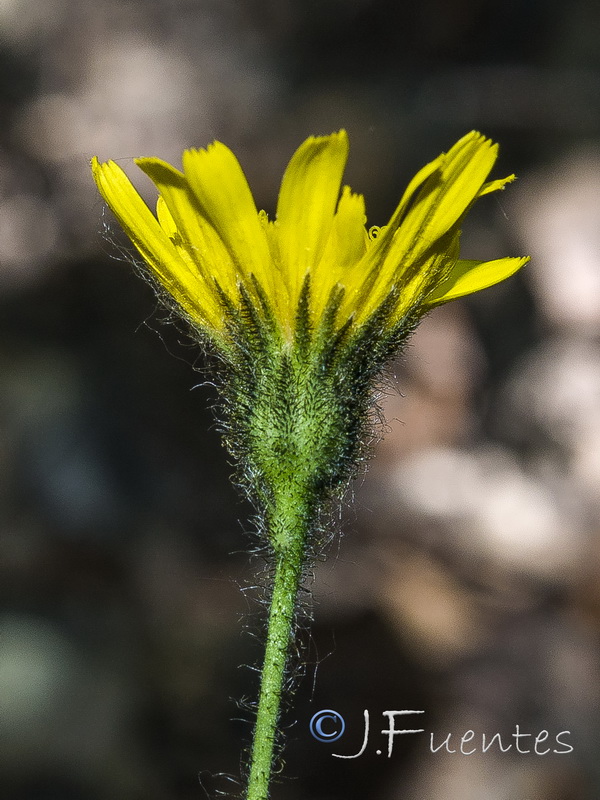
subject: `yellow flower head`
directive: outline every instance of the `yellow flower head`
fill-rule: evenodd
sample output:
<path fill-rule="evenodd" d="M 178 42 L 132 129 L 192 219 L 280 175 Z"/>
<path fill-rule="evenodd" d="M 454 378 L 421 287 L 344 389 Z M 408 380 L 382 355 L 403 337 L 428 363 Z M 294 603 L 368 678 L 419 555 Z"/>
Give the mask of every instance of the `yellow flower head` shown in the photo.
<path fill-rule="evenodd" d="M 343 130 L 328 136 L 308 138 L 295 152 L 283 176 L 274 220 L 257 210 L 248 183 L 234 154 L 221 142 L 183 152 L 183 172 L 156 158 L 140 158 L 135 161 L 158 188 L 156 216 L 150 211 L 120 167 L 112 161 L 100 164 L 95 157 L 91 165 L 98 189 L 157 280 L 177 303 L 188 319 L 210 339 L 227 350 L 231 335 L 231 317 L 251 309 L 257 319 L 268 319 L 282 342 L 291 342 L 297 334 L 299 314 L 308 333 L 318 330 L 324 317 L 328 317 L 330 332 L 357 331 L 375 319 L 386 334 L 419 318 L 432 307 L 491 286 L 516 272 L 529 258 L 503 258 L 491 261 L 468 261 L 459 259 L 460 226 L 468 209 L 480 196 L 504 188 L 515 176 L 486 182 L 497 157 L 498 146 L 473 130 L 415 175 L 387 225 L 367 231 L 364 198 L 341 184 L 348 153 L 348 136 Z"/>

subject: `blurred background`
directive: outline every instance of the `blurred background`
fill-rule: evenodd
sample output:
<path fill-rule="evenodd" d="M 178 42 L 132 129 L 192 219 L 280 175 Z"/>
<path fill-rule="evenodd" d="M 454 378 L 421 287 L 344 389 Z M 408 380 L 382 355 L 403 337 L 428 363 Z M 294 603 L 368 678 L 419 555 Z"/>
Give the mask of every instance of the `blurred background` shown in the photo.
<path fill-rule="evenodd" d="M 495 178 L 516 171 L 520 180 L 501 195 L 485 198 L 470 215 L 462 240 L 465 258 L 532 254 L 532 264 L 503 285 L 430 314 L 392 369 L 381 401 L 388 424 L 367 472 L 355 485 L 325 560 L 317 564 L 310 585 L 313 622 L 297 662 L 298 688 L 284 720 L 289 735 L 284 770 L 272 792 L 275 800 L 595 800 L 599 795 L 600 655 L 600 6 L 593 2 L 445 0 L 304 0 L 0 0 L 0 783 L 4 800 L 187 800 L 240 792 L 260 651 L 262 562 L 244 552 L 255 545 L 248 510 L 229 483 L 232 469 L 213 423 L 216 397 L 197 347 L 173 323 L 131 265 L 131 249 L 97 195 L 89 173 L 89 157 L 115 158 L 152 197 L 132 157 L 153 154 L 178 164 L 182 148 L 221 139 L 238 154 L 260 206 L 273 212 L 281 173 L 293 151 L 306 136 L 347 128 L 352 142 L 347 183 L 366 195 L 369 224 L 385 223 L 412 174 L 470 129 L 479 129 L 503 145 Z M 426 735 L 397 738 L 392 758 L 376 756 L 388 709 L 424 709 L 418 726 L 455 744 L 469 728 L 476 732 L 473 755 L 430 753 Z M 570 754 L 481 753 L 480 735 L 500 732 L 509 744 L 516 724 L 526 733 L 569 731 Z M 319 743 L 309 734 L 308 720 L 323 707 L 345 716 L 348 731 L 335 745 Z M 365 708 L 372 718 L 370 747 L 360 759 L 333 759 L 360 750 Z"/>

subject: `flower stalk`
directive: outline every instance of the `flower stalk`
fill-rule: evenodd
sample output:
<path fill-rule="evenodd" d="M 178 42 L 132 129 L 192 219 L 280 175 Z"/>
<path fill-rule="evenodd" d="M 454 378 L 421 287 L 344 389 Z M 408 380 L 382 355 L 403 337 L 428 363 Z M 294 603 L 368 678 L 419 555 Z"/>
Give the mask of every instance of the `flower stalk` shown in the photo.
<path fill-rule="evenodd" d="M 424 315 L 438 305 L 491 286 L 515 273 L 529 258 L 504 257 L 489 262 L 460 259 L 460 228 L 471 205 L 485 195 L 503 189 L 515 176 L 487 181 L 499 148 L 474 130 L 415 174 L 386 227 L 367 229 L 364 198 L 341 184 L 348 151 L 348 136 L 343 132 L 306 139 L 293 156 L 282 179 L 275 219 L 257 210 L 242 169 L 232 152 L 220 142 L 183 153 L 183 172 L 156 158 L 135 159 L 159 191 L 155 215 L 150 211 L 117 163 L 91 161 L 97 187 L 149 268 L 161 296 L 188 322 L 200 341 L 219 356 L 225 443 L 237 463 L 239 484 L 257 508 L 257 520 L 273 574 L 265 652 L 249 770 L 246 800 L 267 800 L 278 733 L 280 707 L 301 582 L 308 561 L 318 550 L 320 524 L 332 501 L 340 497 L 363 457 L 376 383 L 388 360 L 399 350 Z"/>
<path fill-rule="evenodd" d="M 305 543 L 307 531 L 303 530 L 304 523 L 300 521 L 288 546 L 277 555 L 270 604 L 266 642 L 256 720 L 253 737 L 246 797 L 250 800 L 265 800 L 268 796 L 279 719 L 282 691 L 293 629 L 299 587 L 303 569 Z M 290 521 L 290 515 L 284 513 L 284 519 Z"/>

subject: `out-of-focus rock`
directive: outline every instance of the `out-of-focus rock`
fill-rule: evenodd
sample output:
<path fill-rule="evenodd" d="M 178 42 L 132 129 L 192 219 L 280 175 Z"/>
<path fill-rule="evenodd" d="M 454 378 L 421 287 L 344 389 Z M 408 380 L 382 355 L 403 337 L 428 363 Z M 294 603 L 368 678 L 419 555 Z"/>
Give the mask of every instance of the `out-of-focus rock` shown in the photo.
<path fill-rule="evenodd" d="M 462 552 L 462 558 L 474 564 L 489 561 L 498 568 L 511 571 L 515 570 L 537 577 L 549 577 L 560 582 L 573 580 L 578 575 L 582 557 L 581 541 L 583 521 L 570 516 L 566 497 L 562 498 L 541 480 L 525 472 L 509 452 L 498 449 L 461 450 L 449 448 L 433 448 L 416 454 L 398 466 L 389 489 L 397 494 L 399 509 L 406 508 L 411 516 L 420 516 L 424 521 L 437 522 Z"/>
<path fill-rule="evenodd" d="M 598 210 L 600 206 L 600 152 L 593 148 L 577 150 L 563 158 L 562 162 L 531 177 L 525 179 L 515 195 L 518 199 L 516 220 L 520 226 L 525 249 L 532 257 L 530 272 L 535 294 L 542 312 L 550 324 L 585 335 L 597 333 L 600 322 L 600 226 L 598 222 Z"/>

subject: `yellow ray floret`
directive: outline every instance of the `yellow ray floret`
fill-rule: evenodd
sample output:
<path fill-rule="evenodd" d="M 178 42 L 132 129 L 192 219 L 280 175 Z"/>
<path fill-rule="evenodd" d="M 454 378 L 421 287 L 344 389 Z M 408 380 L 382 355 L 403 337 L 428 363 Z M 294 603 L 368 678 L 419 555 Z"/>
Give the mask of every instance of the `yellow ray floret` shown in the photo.
<path fill-rule="evenodd" d="M 140 158 L 135 161 L 154 183 L 159 193 L 156 216 L 149 210 L 121 168 L 113 162 L 92 161 L 92 169 L 99 191 L 158 281 L 195 325 L 218 339 L 227 334 L 225 304 L 240 304 L 240 289 L 258 306 L 266 299 L 284 337 L 292 338 L 301 294 L 308 279 L 310 322 L 316 327 L 333 295 L 343 291 L 335 322 L 339 329 L 349 321 L 357 327 L 365 323 L 392 296 L 394 305 L 386 319 L 390 328 L 435 306 L 491 286 L 515 273 L 529 258 L 502 258 L 487 262 L 459 260 L 460 225 L 467 211 L 480 196 L 503 189 L 515 176 L 489 182 L 488 177 L 497 157 L 498 146 L 473 130 L 450 149 L 420 170 L 411 182 L 386 227 L 367 233 L 364 198 L 341 185 L 348 152 L 348 136 L 343 130 L 329 136 L 308 138 L 293 155 L 282 179 L 275 220 L 269 221 L 266 214 L 258 211 L 242 169 L 233 153 L 221 142 L 183 153 L 183 172 L 156 158 Z"/>

